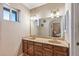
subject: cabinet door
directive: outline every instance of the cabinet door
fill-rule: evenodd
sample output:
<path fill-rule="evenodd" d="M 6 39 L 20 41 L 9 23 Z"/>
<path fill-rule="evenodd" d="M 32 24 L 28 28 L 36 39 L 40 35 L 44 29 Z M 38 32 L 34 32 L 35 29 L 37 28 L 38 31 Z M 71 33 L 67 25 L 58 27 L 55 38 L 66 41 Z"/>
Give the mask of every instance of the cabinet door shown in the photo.
<path fill-rule="evenodd" d="M 45 44 L 43 44 L 43 55 L 46 56 L 52 56 L 53 54 L 53 45 Z"/>
<path fill-rule="evenodd" d="M 59 46 L 54 46 L 54 50 L 61 51 L 62 52 L 66 52 L 68 48 Z"/>
<path fill-rule="evenodd" d="M 28 41 L 28 47 L 27 45 L 28 51 L 29 52 L 27 52 L 29 56 L 33 56 L 34 55 L 33 50 L 33 42 L 32 41 Z"/>
<path fill-rule="evenodd" d="M 37 51 L 42 52 L 42 47 L 38 46 L 35 46 L 34 44 L 34 51 Z"/>
<path fill-rule="evenodd" d="M 42 43 L 34 42 L 34 55 L 37 56 L 42 56 L 43 51 L 42 53 L 43 50 L 42 49 Z"/>
<path fill-rule="evenodd" d="M 54 55 L 57 56 L 67 56 L 68 54 L 68 48 L 66 47 L 54 46 Z"/>
<path fill-rule="evenodd" d="M 51 48 L 53 48 L 53 45 L 47 44 L 43 44 L 43 48 L 53 49 Z"/>
<path fill-rule="evenodd" d="M 22 40 L 22 48 L 24 55 L 27 55 L 27 40 Z"/>
<path fill-rule="evenodd" d="M 48 48 L 43 48 L 43 55 L 46 56 L 52 56 L 53 54 L 53 50 Z"/>
<path fill-rule="evenodd" d="M 34 54 L 36 56 L 42 56 L 42 52 L 38 51 L 35 51 Z"/>
<path fill-rule="evenodd" d="M 62 52 L 54 50 L 55 54 L 54 52 L 54 56 L 67 56 L 67 52 Z"/>
<path fill-rule="evenodd" d="M 53 54 L 54 53 L 44 50 L 43 51 L 43 56 L 52 56 Z"/>

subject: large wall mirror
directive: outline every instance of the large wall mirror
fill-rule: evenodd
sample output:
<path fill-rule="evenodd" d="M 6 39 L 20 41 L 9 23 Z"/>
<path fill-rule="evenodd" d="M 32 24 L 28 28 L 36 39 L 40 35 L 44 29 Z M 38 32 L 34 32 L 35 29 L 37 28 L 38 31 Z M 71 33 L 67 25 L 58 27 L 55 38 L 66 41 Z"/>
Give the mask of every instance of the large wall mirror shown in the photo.
<path fill-rule="evenodd" d="M 59 17 L 52 18 L 50 17 L 46 18 L 42 18 L 34 20 L 30 20 L 31 22 L 30 21 L 31 25 L 30 23 L 31 26 L 30 29 L 31 27 L 30 32 L 31 30 L 30 35 L 33 36 L 46 37 L 61 37 L 64 30 L 62 30 L 63 28 L 62 24 L 61 26 L 62 22 L 62 17 L 61 16 Z"/>

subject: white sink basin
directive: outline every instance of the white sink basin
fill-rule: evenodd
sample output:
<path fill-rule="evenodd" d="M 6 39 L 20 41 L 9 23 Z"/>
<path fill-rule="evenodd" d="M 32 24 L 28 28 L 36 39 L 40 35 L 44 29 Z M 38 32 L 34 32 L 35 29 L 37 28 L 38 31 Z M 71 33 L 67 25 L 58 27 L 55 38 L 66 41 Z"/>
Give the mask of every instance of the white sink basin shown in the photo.
<path fill-rule="evenodd" d="M 60 44 L 62 43 L 56 40 L 49 40 L 48 42 L 53 43 Z"/>
<path fill-rule="evenodd" d="M 36 39 L 33 37 L 29 37 L 29 39 Z"/>

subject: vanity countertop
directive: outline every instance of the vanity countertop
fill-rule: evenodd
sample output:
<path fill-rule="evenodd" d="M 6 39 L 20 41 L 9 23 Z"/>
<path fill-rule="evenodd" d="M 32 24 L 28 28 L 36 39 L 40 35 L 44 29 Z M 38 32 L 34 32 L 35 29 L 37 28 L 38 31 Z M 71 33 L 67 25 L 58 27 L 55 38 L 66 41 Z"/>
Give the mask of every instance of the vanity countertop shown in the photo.
<path fill-rule="evenodd" d="M 24 37 L 21 39 L 26 40 L 36 42 L 44 43 L 54 45 L 58 46 L 67 47 L 68 48 L 69 47 L 69 43 L 67 43 L 64 39 L 55 37 L 51 38 L 44 38 L 38 37 L 34 38 L 30 37 Z"/>

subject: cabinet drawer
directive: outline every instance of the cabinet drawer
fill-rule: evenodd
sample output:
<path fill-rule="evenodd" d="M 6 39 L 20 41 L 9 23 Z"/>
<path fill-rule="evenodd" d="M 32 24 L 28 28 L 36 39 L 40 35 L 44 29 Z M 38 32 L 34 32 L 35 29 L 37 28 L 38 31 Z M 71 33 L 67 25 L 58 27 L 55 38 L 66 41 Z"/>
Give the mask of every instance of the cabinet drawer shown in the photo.
<path fill-rule="evenodd" d="M 54 46 L 54 50 L 63 52 L 67 52 L 67 48 L 66 47 Z"/>
<path fill-rule="evenodd" d="M 27 49 L 24 49 L 23 52 L 27 54 Z"/>
<path fill-rule="evenodd" d="M 28 45 L 27 49 L 28 51 L 32 50 L 33 52 L 33 45 Z"/>
<path fill-rule="evenodd" d="M 52 49 L 53 47 L 53 45 L 45 44 L 43 44 L 43 48 L 47 48 Z"/>
<path fill-rule="evenodd" d="M 42 52 L 42 47 L 38 46 L 34 46 L 34 51 L 37 51 Z"/>
<path fill-rule="evenodd" d="M 29 56 L 33 56 L 34 55 L 33 52 L 33 43 L 32 45 L 33 42 L 29 41 L 28 43 L 27 49 L 27 53 Z M 32 43 L 30 44 L 29 42 L 30 42 Z"/>
<path fill-rule="evenodd" d="M 43 52 L 43 56 L 52 56 L 54 54 L 52 52 L 46 51 L 44 50 Z"/>
<path fill-rule="evenodd" d="M 36 42 L 34 42 L 34 45 L 38 46 L 42 46 L 42 43 Z"/>
<path fill-rule="evenodd" d="M 25 46 L 26 45 L 27 47 L 27 41 L 25 40 L 22 41 L 23 46 Z"/>
<path fill-rule="evenodd" d="M 29 45 L 28 43 L 27 48 L 32 47 L 34 46 L 30 44 Z"/>
<path fill-rule="evenodd" d="M 27 43 L 27 40 L 23 40 L 23 43 Z"/>
<path fill-rule="evenodd" d="M 33 52 L 33 46 L 29 46 L 31 47 L 28 47 L 27 54 L 33 56 L 34 55 Z"/>
<path fill-rule="evenodd" d="M 27 46 L 23 46 L 23 50 L 27 50 Z"/>
<path fill-rule="evenodd" d="M 22 46 L 23 52 L 26 52 L 27 50 L 27 41 L 26 40 L 22 40 Z"/>
<path fill-rule="evenodd" d="M 54 56 L 67 56 L 67 52 L 66 52 L 54 51 Z"/>
<path fill-rule="evenodd" d="M 53 49 L 45 48 L 43 48 L 44 51 L 53 52 Z"/>
<path fill-rule="evenodd" d="M 33 45 L 33 42 L 31 41 L 27 41 L 28 45 Z"/>
<path fill-rule="evenodd" d="M 27 43 L 23 43 L 23 46 L 24 48 L 27 47 Z"/>
<path fill-rule="evenodd" d="M 42 56 L 42 52 L 36 51 L 34 53 L 35 56 Z"/>
<path fill-rule="evenodd" d="M 27 43 L 23 43 L 24 46 L 27 46 Z"/>

